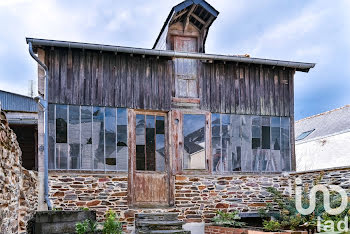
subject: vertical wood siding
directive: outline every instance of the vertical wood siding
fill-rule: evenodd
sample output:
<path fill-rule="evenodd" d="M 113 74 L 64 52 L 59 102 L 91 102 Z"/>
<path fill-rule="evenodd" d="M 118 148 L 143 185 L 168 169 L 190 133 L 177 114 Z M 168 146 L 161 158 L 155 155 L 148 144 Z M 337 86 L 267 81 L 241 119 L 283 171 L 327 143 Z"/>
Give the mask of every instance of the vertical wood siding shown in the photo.
<path fill-rule="evenodd" d="M 160 59 L 126 55 L 95 51 L 60 48 L 51 49 L 47 48 L 45 52 L 45 62 L 49 68 L 50 75 L 49 86 L 49 103 L 87 105 L 122 107 L 138 109 L 170 111 L 171 107 L 171 98 L 175 95 L 174 66 L 173 61 Z M 198 78 L 200 105 L 200 109 L 216 113 L 223 113 L 276 116 L 293 116 L 293 83 L 294 71 L 289 69 L 273 68 L 268 66 L 246 65 L 231 63 L 198 63 Z"/>
<path fill-rule="evenodd" d="M 172 72 L 172 62 L 167 60 L 152 58 L 133 57 L 129 55 L 125 55 L 94 51 L 85 51 L 73 49 L 55 48 L 54 50 L 46 49 L 45 54 L 45 62 L 48 66 L 50 75 L 49 86 L 49 102 L 52 103 L 78 105 L 89 105 L 102 106 L 125 107 L 139 109 L 162 110 L 170 110 L 171 102 L 171 88 Z"/>
<path fill-rule="evenodd" d="M 292 99 L 294 98 L 292 88 L 294 70 L 282 70 L 282 69 L 263 66 L 250 65 L 243 66 L 230 63 L 226 64 L 220 63 L 201 63 L 200 73 L 200 108 L 211 112 L 256 115 L 279 116 L 291 116 L 293 112 Z"/>

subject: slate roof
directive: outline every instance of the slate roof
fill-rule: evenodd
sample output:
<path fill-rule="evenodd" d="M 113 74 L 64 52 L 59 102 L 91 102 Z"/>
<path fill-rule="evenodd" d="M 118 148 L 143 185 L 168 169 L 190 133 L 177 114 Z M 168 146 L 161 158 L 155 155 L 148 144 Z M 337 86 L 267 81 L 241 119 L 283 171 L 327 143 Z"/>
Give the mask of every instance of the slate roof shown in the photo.
<path fill-rule="evenodd" d="M 26 96 L 1 90 L 0 91 L 0 97 L 1 109 L 7 111 L 29 112 L 35 113 L 38 112 L 38 106 L 36 102 L 33 98 Z"/>
<path fill-rule="evenodd" d="M 305 138 L 296 142 L 297 145 L 300 142 L 306 141 L 327 136 L 329 135 L 338 134 L 346 131 L 350 131 L 350 105 L 346 105 L 346 106 L 332 110 L 296 121 L 295 126 L 295 135 L 296 139 L 301 133 L 309 131 L 315 129 L 312 133 Z"/>

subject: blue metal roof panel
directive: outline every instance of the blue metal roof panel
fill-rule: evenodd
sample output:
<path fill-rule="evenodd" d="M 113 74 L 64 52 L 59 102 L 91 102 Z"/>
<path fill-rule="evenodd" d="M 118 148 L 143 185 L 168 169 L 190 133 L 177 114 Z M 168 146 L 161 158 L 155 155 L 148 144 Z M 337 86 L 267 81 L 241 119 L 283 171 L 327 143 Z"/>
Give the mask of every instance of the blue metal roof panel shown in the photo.
<path fill-rule="evenodd" d="M 10 111 L 31 112 L 38 112 L 37 107 L 38 109 L 38 106 L 36 102 L 33 98 L 26 96 L 9 92 L 0 90 L 0 95 L 1 109 L 6 111 Z"/>

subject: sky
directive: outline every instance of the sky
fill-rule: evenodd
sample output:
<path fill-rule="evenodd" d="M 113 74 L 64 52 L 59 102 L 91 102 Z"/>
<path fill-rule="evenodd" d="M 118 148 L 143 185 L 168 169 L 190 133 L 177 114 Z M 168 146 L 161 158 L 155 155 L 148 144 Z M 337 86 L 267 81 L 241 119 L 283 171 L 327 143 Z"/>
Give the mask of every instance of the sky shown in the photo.
<path fill-rule="evenodd" d="M 350 13 L 350 1 L 346 0 L 331 1 L 327 0 L 295 0 L 291 1 L 271 0 L 207 0 L 210 4 L 220 12 L 219 16 L 210 28 L 206 44 L 206 52 L 218 54 L 248 54 L 255 57 L 316 63 L 315 69 L 311 69 L 309 73 L 297 72 L 295 76 L 295 120 L 343 106 L 350 103 Z M 37 77 L 37 65 L 28 52 L 28 46 L 25 41 L 26 37 L 85 42 L 147 48 L 151 48 L 171 8 L 181 0 L 55 0 L 0 0 L 0 89 L 21 94 L 28 95 L 30 79 L 36 81 Z"/>

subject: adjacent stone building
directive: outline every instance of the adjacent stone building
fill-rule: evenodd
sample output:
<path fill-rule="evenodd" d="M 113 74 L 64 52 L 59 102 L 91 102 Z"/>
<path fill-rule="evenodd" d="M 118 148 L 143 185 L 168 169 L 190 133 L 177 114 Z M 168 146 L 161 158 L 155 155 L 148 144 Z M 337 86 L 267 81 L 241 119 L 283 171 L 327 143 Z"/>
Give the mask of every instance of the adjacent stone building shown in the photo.
<path fill-rule="evenodd" d="M 14 132 L 9 126 L 7 119 L 4 112 L 0 112 L 0 192 L 0 233 L 26 233 L 26 228 L 27 222 L 33 215 L 37 208 L 37 198 L 38 194 L 37 185 L 37 174 L 33 171 L 29 171 L 22 167 L 22 154 Z"/>

